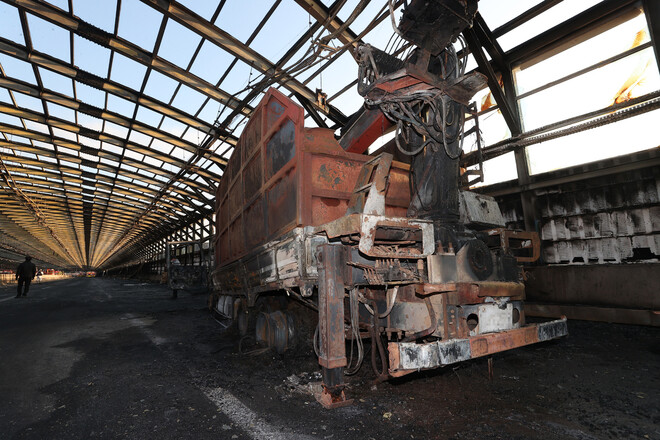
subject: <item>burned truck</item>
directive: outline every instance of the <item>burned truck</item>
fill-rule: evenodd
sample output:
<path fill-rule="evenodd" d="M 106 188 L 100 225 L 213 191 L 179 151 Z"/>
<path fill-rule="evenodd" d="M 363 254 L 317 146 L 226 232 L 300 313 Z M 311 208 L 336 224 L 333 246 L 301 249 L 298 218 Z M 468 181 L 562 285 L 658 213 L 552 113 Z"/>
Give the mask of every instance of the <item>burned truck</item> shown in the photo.
<path fill-rule="evenodd" d="M 460 167 L 465 120 L 471 96 L 485 84 L 481 73 L 468 74 L 452 43 L 476 14 L 476 2 L 454 1 L 459 10 L 440 6 L 449 2 L 411 2 L 406 8 L 396 31 L 415 48 L 404 59 L 363 44 L 356 48 L 359 70 L 358 92 L 365 98 L 365 115 L 379 114 L 394 126 L 397 149 L 411 160 L 409 164 L 393 160 L 391 153 L 372 156 L 350 152 L 350 146 L 367 134 L 369 124 L 356 121 L 337 139 L 332 129 L 304 127 L 304 109 L 273 88 L 267 92 L 242 132 L 216 193 L 215 267 L 210 305 L 221 314 L 235 319 L 241 336 L 252 331 L 256 338 L 281 353 L 287 350 L 296 336 L 295 321 L 286 304 L 294 301 L 317 313 L 317 325 L 312 337 L 324 381 L 320 401 L 326 408 L 346 404 L 344 375 L 357 372 L 366 357 L 365 343 L 369 343 L 372 368 L 380 380 L 435 368 L 567 335 L 566 319 L 536 324 L 526 324 L 521 264 L 539 258 L 540 245 L 537 233 L 507 229 L 495 199 L 460 189 L 466 178 Z M 259 308 L 260 297 L 281 297 L 279 310 Z"/>

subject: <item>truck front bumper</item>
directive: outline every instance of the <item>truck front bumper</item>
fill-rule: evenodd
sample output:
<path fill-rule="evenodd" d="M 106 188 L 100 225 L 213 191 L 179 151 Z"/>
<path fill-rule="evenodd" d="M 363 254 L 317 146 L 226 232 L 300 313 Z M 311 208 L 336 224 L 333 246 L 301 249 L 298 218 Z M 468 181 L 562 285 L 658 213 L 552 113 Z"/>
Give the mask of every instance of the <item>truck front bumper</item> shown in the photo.
<path fill-rule="evenodd" d="M 455 339 L 422 344 L 399 342 L 392 342 L 388 344 L 390 370 L 390 376 L 401 376 L 416 371 L 435 368 L 519 347 L 562 337 L 568 334 L 567 322 L 565 316 L 561 319 L 544 323 L 528 325 L 522 328 L 474 336 L 466 339 Z"/>

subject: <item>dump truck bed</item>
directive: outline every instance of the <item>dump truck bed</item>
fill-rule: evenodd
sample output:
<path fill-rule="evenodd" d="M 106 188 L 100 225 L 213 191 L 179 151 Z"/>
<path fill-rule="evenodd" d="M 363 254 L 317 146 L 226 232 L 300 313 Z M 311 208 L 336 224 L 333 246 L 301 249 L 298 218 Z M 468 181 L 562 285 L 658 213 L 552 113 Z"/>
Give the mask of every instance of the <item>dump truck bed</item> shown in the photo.
<path fill-rule="evenodd" d="M 363 164 L 372 158 L 368 156 L 345 152 L 335 140 L 332 129 L 304 128 L 303 109 L 272 88 L 258 106 L 240 138 L 216 194 L 216 212 L 217 232 L 215 248 L 216 267 L 222 267 L 243 257 L 261 245 L 284 236 L 296 227 L 319 226 L 341 217 L 346 213 L 347 206 Z M 391 167 L 386 198 L 386 215 L 404 218 L 410 201 L 408 176 L 409 166 L 395 161 Z"/>

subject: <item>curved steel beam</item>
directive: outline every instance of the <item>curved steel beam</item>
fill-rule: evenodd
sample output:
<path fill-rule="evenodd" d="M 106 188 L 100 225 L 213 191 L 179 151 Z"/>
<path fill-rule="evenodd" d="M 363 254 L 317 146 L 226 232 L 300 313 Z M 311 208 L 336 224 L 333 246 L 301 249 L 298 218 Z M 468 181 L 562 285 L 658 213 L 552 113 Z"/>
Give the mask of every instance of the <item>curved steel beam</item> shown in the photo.
<path fill-rule="evenodd" d="M 235 56 L 266 75 L 273 75 L 281 72 L 273 63 L 257 52 L 234 37 L 174 0 L 165 1 L 159 0 L 140 0 L 201 36 L 222 49 Z M 317 103 L 316 94 L 295 78 L 285 75 L 280 83 L 292 92 L 298 94 L 317 110 L 325 114 L 336 123 L 343 123 L 348 119 L 341 111 L 331 105 L 325 108 Z"/>

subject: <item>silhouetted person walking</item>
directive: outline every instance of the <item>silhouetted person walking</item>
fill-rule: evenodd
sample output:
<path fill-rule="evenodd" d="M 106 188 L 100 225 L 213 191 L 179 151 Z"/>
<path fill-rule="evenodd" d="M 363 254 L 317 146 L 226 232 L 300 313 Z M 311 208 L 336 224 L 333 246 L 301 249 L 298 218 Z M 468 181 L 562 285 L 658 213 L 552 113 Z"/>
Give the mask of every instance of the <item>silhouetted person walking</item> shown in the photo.
<path fill-rule="evenodd" d="M 16 279 L 18 280 L 17 289 L 17 294 L 16 298 L 23 296 L 27 296 L 29 288 L 31 282 L 34 278 L 36 274 L 36 267 L 31 261 L 31 256 L 26 256 L 24 262 L 19 265 L 16 271 Z"/>

